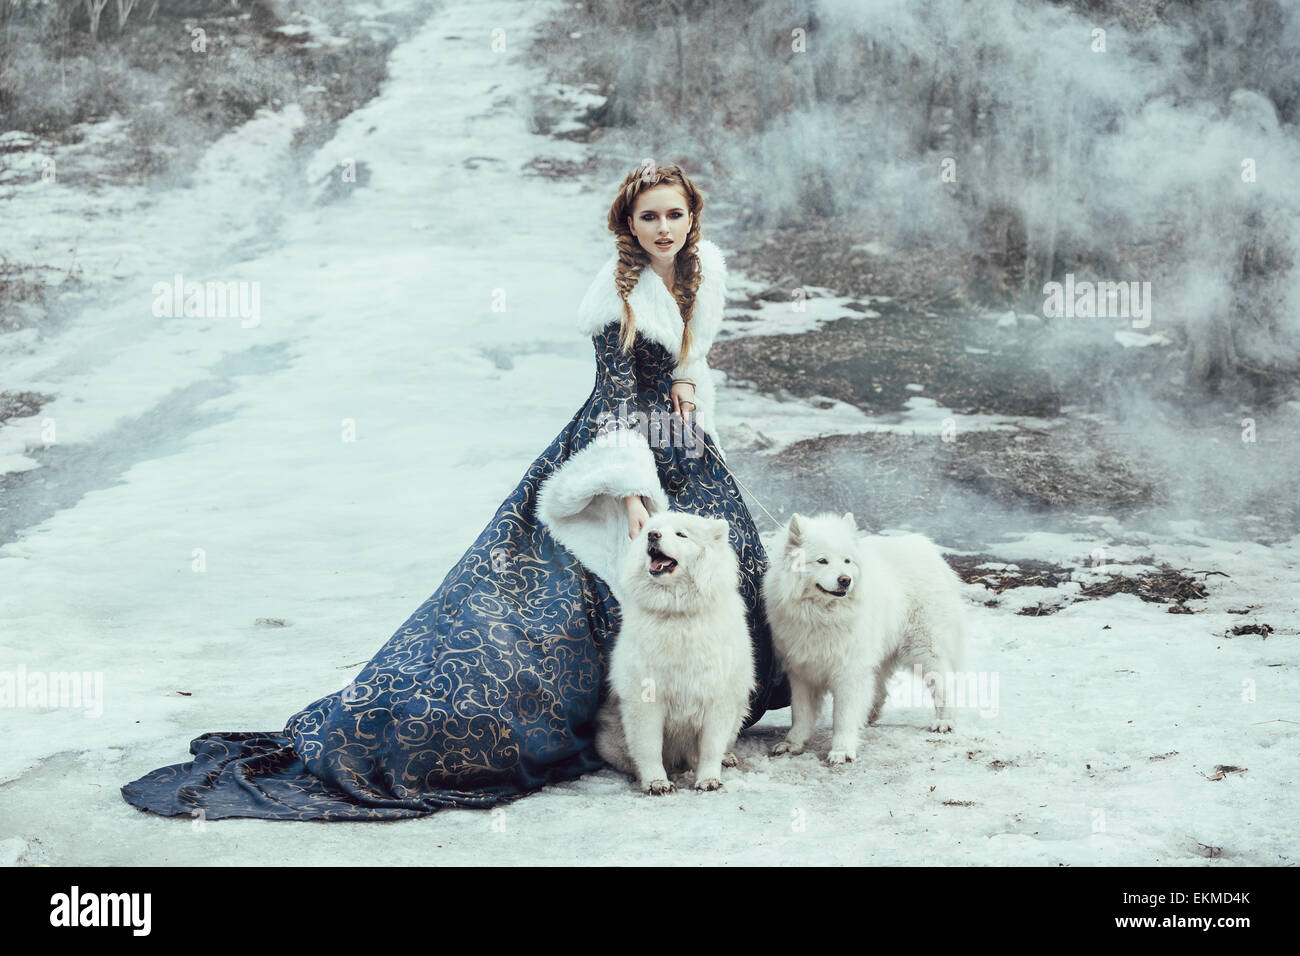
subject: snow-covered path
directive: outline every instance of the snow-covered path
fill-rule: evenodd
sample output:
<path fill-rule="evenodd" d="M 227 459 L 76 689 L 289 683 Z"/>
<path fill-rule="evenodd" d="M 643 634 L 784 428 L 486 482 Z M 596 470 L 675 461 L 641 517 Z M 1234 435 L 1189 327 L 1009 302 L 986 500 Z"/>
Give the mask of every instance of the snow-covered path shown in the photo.
<path fill-rule="evenodd" d="M 575 306 L 606 246 L 604 189 L 520 175 L 520 166 L 537 153 L 580 161 L 584 147 L 529 134 L 523 92 L 543 80 L 516 60 L 540 5 L 520 3 L 450 3 L 392 54 L 389 81 L 375 101 L 347 118 L 304 175 L 308 182 L 352 159 L 370 175 L 350 199 L 297 210 L 280 222 L 277 248 L 215 264 L 155 248 L 135 299 L 94 312 L 10 368 L 16 385 L 59 395 L 36 419 L 14 421 L 0 440 L 9 464 L 52 418 L 59 442 L 90 449 L 76 467 L 102 464 L 95 485 L 0 549 L 0 654 L 27 672 L 101 673 L 103 698 L 92 708 L 30 706 L 0 710 L 0 862 L 28 864 L 381 863 L 1207 863 L 1206 846 L 1223 848 L 1214 864 L 1294 862 L 1297 753 L 1296 544 L 1278 549 L 1186 539 L 1164 543 L 1172 564 L 1233 573 L 1232 598 L 1211 597 L 1203 614 L 1176 616 L 1127 596 L 1082 603 L 1043 619 L 983 609 L 984 591 L 971 587 L 972 665 L 997 681 L 995 698 L 962 713 L 957 734 L 940 738 L 921 731 L 923 709 L 892 701 L 858 764 L 834 773 L 822 761 L 828 730 L 815 737 L 815 753 L 772 760 L 765 753 L 788 724 L 788 710 L 771 714 L 739 746 L 742 763 L 722 792 L 649 800 L 609 770 L 489 812 L 451 811 L 391 826 L 230 820 L 201 824 L 143 814 L 123 802 L 117 788 L 157 766 L 186 760 L 190 739 L 209 730 L 276 730 L 299 707 L 342 685 L 439 582 L 528 466 L 592 389 L 590 343 L 570 330 Z M 153 318 L 150 288 L 172 276 L 259 284 L 261 318 Z M 1281 635 L 1221 640 L 1228 607 L 1258 603 Z M 1098 543 L 1044 537 L 1005 546 L 1022 557 L 1082 558 Z M 731 388 L 718 401 L 723 432 L 743 405 Z M 296 121 L 289 114 L 258 119 L 266 136 Z M 1214 782 L 1205 778 L 1217 763 L 1249 768 Z M 491 30 L 505 28 L 508 52 L 492 52 Z M 198 217 L 193 228 L 221 234 L 223 221 Z"/>

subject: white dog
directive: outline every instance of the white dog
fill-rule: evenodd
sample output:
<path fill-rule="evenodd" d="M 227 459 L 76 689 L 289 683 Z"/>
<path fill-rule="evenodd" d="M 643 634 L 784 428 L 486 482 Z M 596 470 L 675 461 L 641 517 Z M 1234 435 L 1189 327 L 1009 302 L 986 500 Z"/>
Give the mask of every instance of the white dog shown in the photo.
<path fill-rule="evenodd" d="M 792 725 L 786 739 L 775 746 L 774 753 L 801 753 L 812 733 L 824 695 L 829 690 L 833 698 L 833 726 L 829 762 L 833 764 L 856 760 L 860 728 L 865 722 L 875 723 L 887 694 L 886 682 L 897 669 L 920 665 L 937 712 L 929 730 L 951 731 L 953 724 L 943 691 L 949 675 L 960 669 L 964 652 L 959 580 L 931 541 L 920 535 L 860 537 L 851 512 L 839 517 L 825 512 L 814 517 L 792 515 L 763 581 L 763 598 L 776 649 L 792 684 Z"/>
<path fill-rule="evenodd" d="M 721 787 L 721 765 L 736 766 L 730 753 L 749 708 L 749 697 L 755 686 L 753 654 L 739 582 L 738 560 L 729 540 L 729 524 L 723 519 L 671 511 L 652 516 L 632 543 L 621 567 L 621 627 L 609 659 L 609 697 L 598 714 L 596 746 L 601 756 L 620 771 L 637 774 L 642 790 L 653 795 L 676 790 L 667 773 L 688 764 L 695 772 L 695 789 L 714 790 Z"/>

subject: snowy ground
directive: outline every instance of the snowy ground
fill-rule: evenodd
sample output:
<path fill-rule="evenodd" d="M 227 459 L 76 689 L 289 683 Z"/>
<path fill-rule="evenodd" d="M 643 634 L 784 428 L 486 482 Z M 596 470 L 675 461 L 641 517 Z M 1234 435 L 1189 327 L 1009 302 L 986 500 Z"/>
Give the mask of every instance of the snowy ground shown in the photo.
<path fill-rule="evenodd" d="M 264 204 L 264 172 L 301 117 L 291 110 L 252 121 L 267 147 L 253 153 L 219 142 L 195 187 L 145 203 L 122 195 L 114 232 L 138 265 L 55 337 L 0 339 L 6 387 L 58 395 L 39 415 L 0 428 L 0 465 L 29 471 L 21 536 L 0 549 L 0 651 L 9 671 L 102 674 L 102 695 L 80 707 L 26 705 L 0 711 L 0 860 L 12 864 L 499 863 L 1294 864 L 1300 685 L 1295 667 L 1300 539 L 1278 546 L 1208 540 L 1188 526 L 1154 540 L 1101 519 L 1087 540 L 1045 535 L 988 544 L 988 552 L 1080 564 L 1101 542 L 1117 562 L 1157 548 L 1174 567 L 1218 570 L 1201 613 L 1181 615 L 1125 595 L 1073 604 L 1049 617 L 1016 616 L 1016 608 L 1058 595 L 1022 588 L 989 610 L 984 589 L 970 585 L 971 662 L 985 686 L 952 735 L 928 735 L 914 683 L 903 680 L 855 766 L 827 768 L 828 714 L 809 754 L 772 759 L 765 754 L 788 726 L 789 710 L 771 713 L 741 741 L 723 792 L 647 799 L 611 770 L 540 792 L 492 812 L 450 811 L 396 824 L 295 824 L 247 819 L 197 824 L 140 813 L 122 800 L 118 787 L 154 768 L 186 759 L 190 739 L 209 730 L 275 730 L 302 705 L 342 685 L 436 586 L 534 458 L 591 391 L 590 342 L 571 330 L 577 303 L 606 247 L 607 184 L 522 177 L 518 168 L 536 154 L 580 161 L 584 146 L 529 135 L 524 92 L 542 80 L 490 46 L 490 30 L 505 26 L 511 53 L 522 49 L 537 6 L 511 3 L 451 3 L 397 49 L 381 96 L 347 119 L 301 177 L 310 184 L 350 157 L 369 168 L 367 186 L 347 200 L 286 210 Z M 151 286 L 174 276 L 260 284 L 257 323 L 236 316 L 155 318 Z M 783 437 L 857 428 L 846 409 L 781 403 Z M 719 393 L 722 435 L 770 409 L 770 400 L 733 386 Z M 1231 625 L 1260 619 L 1278 629 L 1268 639 L 1222 636 Z M 207 210 L 155 241 L 149 237 L 188 208 Z M 76 217 L 76 197 L 50 190 L 50 206 Z M 235 214 L 253 204 L 257 229 Z M 32 231 L 50 228 L 26 205 Z"/>

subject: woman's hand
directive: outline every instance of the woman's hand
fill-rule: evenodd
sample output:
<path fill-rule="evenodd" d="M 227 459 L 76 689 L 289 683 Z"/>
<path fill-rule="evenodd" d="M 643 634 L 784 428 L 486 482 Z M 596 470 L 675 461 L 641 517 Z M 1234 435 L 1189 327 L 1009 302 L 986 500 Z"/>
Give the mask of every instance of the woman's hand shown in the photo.
<path fill-rule="evenodd" d="M 671 385 L 670 394 L 673 413 L 684 416 L 695 411 L 696 407 L 694 400 L 695 396 L 695 385 L 684 382 L 678 382 Z"/>
<path fill-rule="evenodd" d="M 624 497 L 624 503 L 628 518 L 629 526 L 629 538 L 633 539 L 637 536 L 649 517 L 648 511 L 639 495 L 632 495 Z"/>

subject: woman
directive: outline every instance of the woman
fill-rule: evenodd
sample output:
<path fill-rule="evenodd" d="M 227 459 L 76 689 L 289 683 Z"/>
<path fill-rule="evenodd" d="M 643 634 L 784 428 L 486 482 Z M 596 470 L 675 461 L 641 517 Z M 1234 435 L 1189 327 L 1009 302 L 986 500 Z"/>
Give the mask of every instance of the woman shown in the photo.
<path fill-rule="evenodd" d="M 759 677 L 748 722 L 789 702 L 789 690 L 775 660 L 758 590 L 767 559 L 738 489 L 722 463 L 714 426 L 712 384 L 705 356 L 722 319 L 726 263 L 715 245 L 699 238 L 702 196 L 678 166 L 647 167 L 629 172 L 608 215 L 618 249 L 597 275 L 579 308 L 580 325 L 596 346 L 597 372 L 593 394 L 539 458 L 442 583 L 347 686 L 291 716 L 282 732 L 208 733 L 191 741 L 192 762 L 160 768 L 121 788 L 128 803 L 161 814 L 308 820 L 396 819 L 424 815 L 446 806 L 483 807 L 602 767 L 594 747 L 595 717 L 604 689 L 605 656 L 618 629 L 619 603 L 608 587 L 621 555 L 649 515 L 671 508 L 726 518 L 732 527 Z"/>

